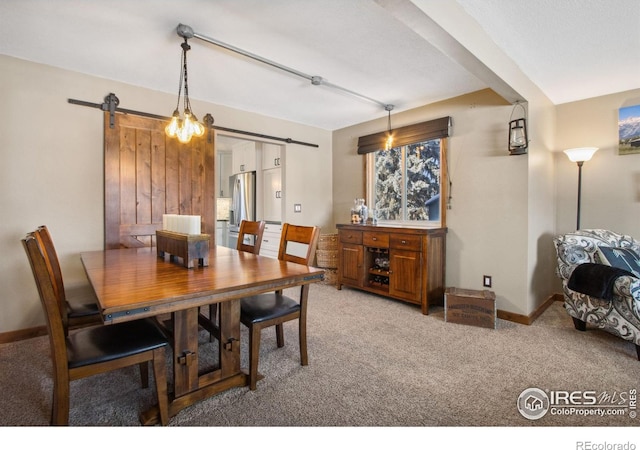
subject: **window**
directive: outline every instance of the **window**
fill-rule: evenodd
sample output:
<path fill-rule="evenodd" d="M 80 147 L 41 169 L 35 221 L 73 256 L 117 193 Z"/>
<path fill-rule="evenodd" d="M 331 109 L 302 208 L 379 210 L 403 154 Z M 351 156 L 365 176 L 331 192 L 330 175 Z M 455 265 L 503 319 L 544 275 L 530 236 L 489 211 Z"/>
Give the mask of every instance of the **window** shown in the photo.
<path fill-rule="evenodd" d="M 398 146 L 390 150 L 382 150 L 387 133 L 379 133 L 359 138 L 358 145 L 358 154 L 367 154 L 367 201 L 370 211 L 381 224 L 409 224 L 413 226 L 445 226 L 445 210 L 442 203 L 446 197 L 446 186 L 444 182 L 446 163 L 446 147 L 450 129 L 450 117 L 440 119 L 404 127 L 394 130 L 394 140 Z"/>
<path fill-rule="evenodd" d="M 379 221 L 440 221 L 440 188 L 441 184 L 440 139 L 435 139 L 427 141 L 400 146 L 387 151 L 379 151 L 370 154 L 372 168 L 369 204 Z"/>

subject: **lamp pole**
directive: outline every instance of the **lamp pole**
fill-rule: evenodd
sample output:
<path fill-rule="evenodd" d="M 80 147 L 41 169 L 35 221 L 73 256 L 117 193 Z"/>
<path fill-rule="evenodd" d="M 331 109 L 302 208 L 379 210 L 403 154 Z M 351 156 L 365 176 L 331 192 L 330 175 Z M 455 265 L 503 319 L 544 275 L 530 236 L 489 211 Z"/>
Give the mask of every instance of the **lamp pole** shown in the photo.
<path fill-rule="evenodd" d="M 577 207 L 577 219 L 576 230 L 580 229 L 581 201 L 582 166 L 585 161 L 589 161 L 598 148 L 594 147 L 582 147 L 580 148 L 576 148 L 564 150 L 564 152 L 572 162 L 576 162 L 578 166 L 578 184 Z"/>
<path fill-rule="evenodd" d="M 582 168 L 584 161 L 577 161 L 578 169 L 578 183 L 577 206 L 577 221 L 576 230 L 580 230 L 580 224 L 581 202 L 581 188 Z"/>

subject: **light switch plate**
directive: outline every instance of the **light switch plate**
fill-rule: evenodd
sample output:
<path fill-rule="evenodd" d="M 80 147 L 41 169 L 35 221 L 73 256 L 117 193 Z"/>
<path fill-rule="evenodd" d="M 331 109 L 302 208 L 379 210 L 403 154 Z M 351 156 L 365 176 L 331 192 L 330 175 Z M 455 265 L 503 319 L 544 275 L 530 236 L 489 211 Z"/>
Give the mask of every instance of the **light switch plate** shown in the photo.
<path fill-rule="evenodd" d="M 300 213 L 301 211 L 301 204 L 294 204 L 294 212 L 296 213 Z"/>

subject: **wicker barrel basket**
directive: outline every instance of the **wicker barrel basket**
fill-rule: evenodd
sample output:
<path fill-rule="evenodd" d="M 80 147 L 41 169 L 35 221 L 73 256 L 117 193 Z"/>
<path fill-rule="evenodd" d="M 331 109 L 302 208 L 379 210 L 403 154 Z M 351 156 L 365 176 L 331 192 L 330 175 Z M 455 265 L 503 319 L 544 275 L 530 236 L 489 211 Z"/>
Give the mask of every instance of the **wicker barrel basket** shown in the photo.
<path fill-rule="evenodd" d="M 317 263 L 318 267 L 325 268 L 337 268 L 338 244 L 338 234 L 321 234 L 318 241 L 316 253 Z"/>

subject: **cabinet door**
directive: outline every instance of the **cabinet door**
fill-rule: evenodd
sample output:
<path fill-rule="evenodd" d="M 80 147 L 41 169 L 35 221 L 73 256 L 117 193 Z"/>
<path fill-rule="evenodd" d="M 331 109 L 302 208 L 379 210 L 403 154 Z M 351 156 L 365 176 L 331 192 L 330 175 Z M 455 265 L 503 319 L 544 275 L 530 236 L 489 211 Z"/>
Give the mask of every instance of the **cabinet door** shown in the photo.
<path fill-rule="evenodd" d="M 263 217 L 265 221 L 271 221 L 280 222 L 282 219 L 282 201 L 281 178 L 281 169 L 278 168 L 274 169 L 263 170 Z"/>
<path fill-rule="evenodd" d="M 228 245 L 228 236 L 227 221 L 217 221 L 216 230 L 216 245 L 227 247 Z"/>
<path fill-rule="evenodd" d="M 255 142 L 251 141 L 246 141 L 233 146 L 232 153 L 233 174 L 245 172 L 255 171 L 257 167 L 256 156 Z"/>
<path fill-rule="evenodd" d="M 230 182 L 229 177 L 233 174 L 232 169 L 232 157 L 231 153 L 219 153 L 218 158 L 219 169 L 217 181 L 218 181 L 217 190 L 217 197 L 231 197 L 231 193 Z"/>
<path fill-rule="evenodd" d="M 363 248 L 361 245 L 347 244 L 341 244 L 340 249 L 339 262 L 340 266 L 339 275 L 339 283 L 349 284 L 357 286 L 361 286 L 363 277 Z"/>
<path fill-rule="evenodd" d="M 243 169 L 245 154 L 243 145 L 234 145 L 232 152 L 232 174 L 242 173 L 242 167 Z"/>
<path fill-rule="evenodd" d="M 281 166 L 281 146 L 275 144 L 263 143 L 262 152 L 262 169 L 268 169 L 276 168 Z"/>
<path fill-rule="evenodd" d="M 396 250 L 391 250 L 389 261 L 390 274 L 389 281 L 389 294 L 415 303 L 419 303 L 421 299 L 421 253 L 412 251 Z"/>
<path fill-rule="evenodd" d="M 257 170 L 257 161 L 256 156 L 257 154 L 254 142 L 250 142 L 243 150 L 244 156 L 242 171 L 244 172 L 248 172 Z"/>

